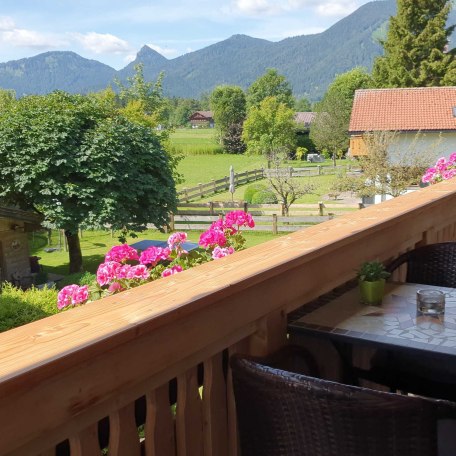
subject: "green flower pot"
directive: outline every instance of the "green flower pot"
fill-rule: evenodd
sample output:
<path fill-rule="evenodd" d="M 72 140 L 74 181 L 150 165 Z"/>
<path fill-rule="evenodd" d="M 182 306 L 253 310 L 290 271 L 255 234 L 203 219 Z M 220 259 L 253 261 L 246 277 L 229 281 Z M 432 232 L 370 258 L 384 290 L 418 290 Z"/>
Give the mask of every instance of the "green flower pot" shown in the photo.
<path fill-rule="evenodd" d="M 384 294 L 385 283 L 385 279 L 380 279 L 374 282 L 364 281 L 359 281 L 359 285 L 361 297 L 361 302 L 367 305 L 381 305 Z"/>

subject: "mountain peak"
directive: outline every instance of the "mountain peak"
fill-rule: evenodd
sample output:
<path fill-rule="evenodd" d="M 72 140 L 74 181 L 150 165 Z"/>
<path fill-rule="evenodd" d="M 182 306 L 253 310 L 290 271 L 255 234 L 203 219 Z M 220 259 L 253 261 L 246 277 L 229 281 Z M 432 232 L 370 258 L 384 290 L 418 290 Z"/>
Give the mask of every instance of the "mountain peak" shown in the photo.
<path fill-rule="evenodd" d="M 141 61 L 145 60 L 149 61 L 153 59 L 154 60 L 160 59 L 165 60 L 167 60 L 163 55 L 158 52 L 147 45 L 143 45 L 142 47 L 137 54 L 136 59 L 137 60 L 141 60 Z"/>

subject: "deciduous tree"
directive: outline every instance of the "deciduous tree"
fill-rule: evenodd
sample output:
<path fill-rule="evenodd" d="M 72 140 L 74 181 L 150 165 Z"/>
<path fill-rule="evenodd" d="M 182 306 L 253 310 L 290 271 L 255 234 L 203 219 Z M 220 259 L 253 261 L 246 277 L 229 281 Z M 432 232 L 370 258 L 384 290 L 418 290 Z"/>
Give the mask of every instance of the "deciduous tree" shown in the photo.
<path fill-rule="evenodd" d="M 69 246 L 70 272 L 80 271 L 82 267 L 82 257 L 79 243 L 78 228 L 102 227 L 108 224 L 114 229 L 142 230 L 149 222 L 161 227 L 167 223 L 168 213 L 176 206 L 176 194 L 170 161 L 157 136 L 151 128 L 131 121 L 117 111 L 108 103 L 101 103 L 98 98 L 56 92 L 45 96 L 32 96 L 24 97 L 0 110 L 0 159 L 2 166 L 0 177 L 0 197 L 25 209 L 34 209 L 43 214 L 46 221 L 65 231 Z"/>
<path fill-rule="evenodd" d="M 308 98 L 304 97 L 295 100 L 294 107 L 297 112 L 311 112 L 312 110 L 312 105 Z"/>
<path fill-rule="evenodd" d="M 288 154 L 293 153 L 296 146 L 296 140 L 294 114 L 294 110 L 282 103 L 275 97 L 268 97 L 261 102 L 259 106 L 250 108 L 247 118 L 244 124 L 243 138 L 247 145 L 247 152 L 251 154 L 263 154 L 268 157 L 278 151 L 284 151 Z"/>
<path fill-rule="evenodd" d="M 285 76 L 279 74 L 276 69 L 268 69 L 266 73 L 251 84 L 247 91 L 247 105 L 248 109 L 255 107 L 259 107 L 262 101 L 269 97 L 275 97 L 278 101 L 278 102 L 283 104 L 290 108 L 293 108 L 294 104 L 291 87 Z"/>
<path fill-rule="evenodd" d="M 326 149 L 332 154 L 335 163 L 336 157 L 344 152 L 348 149 L 348 129 L 355 89 L 366 88 L 372 86 L 372 79 L 365 69 L 357 67 L 347 72 L 337 76 L 329 87 L 324 97 L 321 102 L 317 104 L 316 109 L 317 114 L 311 125 L 310 132 L 310 137 L 319 151 Z"/>
<path fill-rule="evenodd" d="M 211 110 L 213 111 L 215 126 L 219 133 L 220 143 L 224 145 L 227 151 L 231 153 L 238 153 L 243 148 L 239 146 L 242 144 L 242 125 L 246 116 L 246 98 L 242 89 L 237 86 L 217 86 L 211 94 L 210 101 Z"/>
<path fill-rule="evenodd" d="M 126 85 L 117 79 L 116 83 L 119 89 L 119 97 L 122 107 L 123 114 L 132 121 L 153 128 L 165 123 L 168 117 L 168 110 L 169 108 L 167 100 L 163 97 L 162 84 L 164 74 L 160 73 L 156 82 L 147 82 L 144 77 L 143 68 L 143 64 L 138 64 L 134 66 L 135 72 L 133 76 L 127 78 Z"/>
<path fill-rule="evenodd" d="M 289 208 L 297 199 L 306 194 L 312 193 L 316 187 L 311 183 L 303 180 L 303 178 L 293 178 L 288 168 L 283 166 L 284 163 L 287 158 L 287 154 L 280 151 L 276 151 L 269 156 L 272 165 L 269 170 L 266 178 L 271 189 L 277 194 L 279 199 L 282 204 L 283 211 L 282 215 L 287 216 L 289 215 Z"/>

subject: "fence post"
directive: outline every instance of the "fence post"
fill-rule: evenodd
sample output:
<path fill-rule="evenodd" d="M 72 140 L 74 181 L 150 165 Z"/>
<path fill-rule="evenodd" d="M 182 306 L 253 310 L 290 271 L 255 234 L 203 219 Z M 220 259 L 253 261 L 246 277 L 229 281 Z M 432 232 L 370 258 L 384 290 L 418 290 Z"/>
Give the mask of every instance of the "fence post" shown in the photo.
<path fill-rule="evenodd" d="M 317 165 L 318 171 L 318 175 L 321 175 L 321 167 L 322 169 L 321 165 Z"/>
<path fill-rule="evenodd" d="M 217 189 L 215 179 L 211 179 L 213 180 L 211 181 L 213 185 L 213 193 L 216 193 L 217 191 Z"/>
<path fill-rule="evenodd" d="M 204 196 L 204 194 L 202 188 L 202 183 L 198 183 L 198 185 L 200 193 L 200 198 L 203 198 Z"/>
<path fill-rule="evenodd" d="M 243 209 L 245 213 L 248 213 L 248 202 L 244 202 L 243 205 Z"/>
<path fill-rule="evenodd" d="M 225 190 L 229 190 L 229 177 L 227 176 L 225 176 Z"/>
<path fill-rule="evenodd" d="M 215 202 L 211 201 L 209 203 L 209 211 L 210 215 L 214 215 L 214 203 Z"/>
<path fill-rule="evenodd" d="M 170 230 L 173 231 L 175 230 L 175 226 L 174 213 L 171 212 L 170 215 L 170 220 L 169 222 Z"/>
<path fill-rule="evenodd" d="M 319 207 L 319 215 L 322 216 L 324 215 L 324 209 L 325 205 L 321 201 L 318 203 Z"/>
<path fill-rule="evenodd" d="M 365 207 L 364 203 L 360 202 L 358 203 L 359 209 L 361 209 L 365 208 Z"/>
<path fill-rule="evenodd" d="M 184 188 L 183 190 L 185 198 L 186 203 L 190 202 L 189 201 L 188 195 L 188 191 L 187 188 Z"/>
<path fill-rule="evenodd" d="M 293 167 L 290 166 L 289 169 L 289 177 L 292 178 L 293 176 Z"/>
<path fill-rule="evenodd" d="M 277 214 L 273 214 L 272 217 L 273 218 L 272 223 L 272 231 L 274 235 L 277 235 L 278 233 L 277 216 Z"/>

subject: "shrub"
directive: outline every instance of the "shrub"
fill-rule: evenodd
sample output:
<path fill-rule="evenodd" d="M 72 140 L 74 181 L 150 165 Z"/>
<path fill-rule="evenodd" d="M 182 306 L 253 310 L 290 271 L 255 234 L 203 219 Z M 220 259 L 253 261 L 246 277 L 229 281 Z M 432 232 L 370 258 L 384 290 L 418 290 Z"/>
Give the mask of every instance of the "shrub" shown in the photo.
<path fill-rule="evenodd" d="M 258 184 L 254 184 L 247 187 L 244 193 L 244 201 L 248 203 L 252 203 L 252 199 L 255 193 L 256 193 L 263 190 L 267 190 L 268 187 L 264 184 L 256 183 Z"/>
<path fill-rule="evenodd" d="M 267 189 L 256 192 L 253 196 L 251 203 L 254 204 L 277 204 L 278 200 L 276 194 L 272 191 Z"/>
<path fill-rule="evenodd" d="M 295 155 L 296 156 L 296 160 L 302 160 L 306 158 L 308 152 L 307 148 L 303 147 L 297 147 Z"/>
<path fill-rule="evenodd" d="M 90 285 L 96 281 L 96 275 L 92 273 L 88 272 L 80 272 L 65 276 L 64 278 L 57 283 L 57 287 L 60 289 L 68 285 L 75 283 L 79 285 Z"/>
<path fill-rule="evenodd" d="M 45 288 L 41 290 L 36 288 L 31 288 L 25 291 L 15 287 L 9 283 L 5 283 L 2 287 L 0 295 L 0 332 L 2 332 L 51 315 L 57 313 L 57 309 L 55 305 L 57 297 L 57 290 L 54 288 Z"/>

